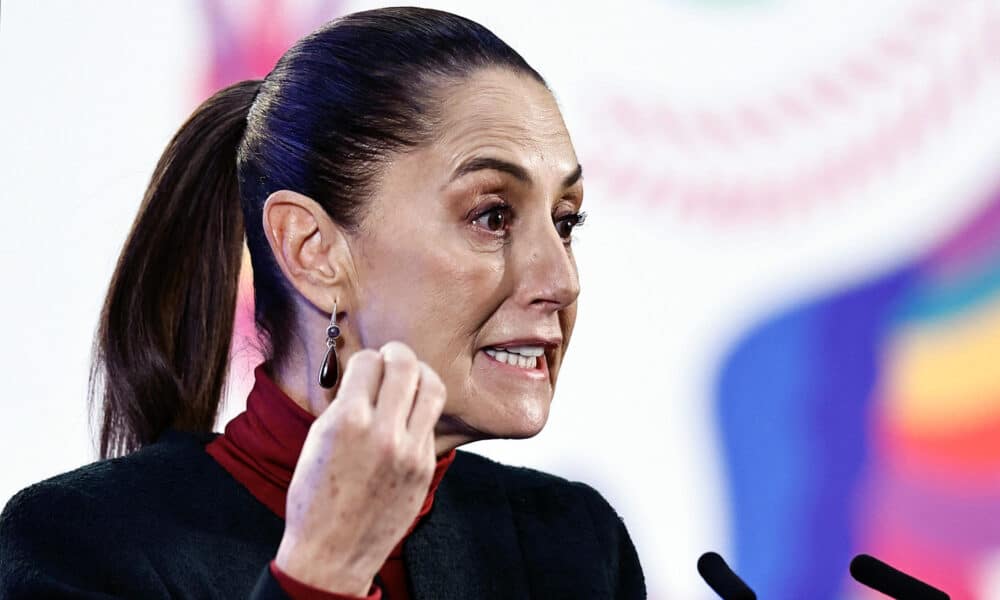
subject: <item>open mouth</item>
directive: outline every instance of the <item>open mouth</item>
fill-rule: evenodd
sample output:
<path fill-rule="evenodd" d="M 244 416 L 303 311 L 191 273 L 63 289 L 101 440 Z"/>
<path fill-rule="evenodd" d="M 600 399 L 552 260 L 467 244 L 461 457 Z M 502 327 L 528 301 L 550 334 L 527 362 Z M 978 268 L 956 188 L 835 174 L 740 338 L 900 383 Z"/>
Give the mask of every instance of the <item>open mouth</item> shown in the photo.
<path fill-rule="evenodd" d="M 516 367 L 524 369 L 536 369 L 543 360 L 544 351 L 544 347 L 540 346 L 517 346 L 519 347 L 496 348 L 485 348 L 483 351 L 494 360 Z"/>

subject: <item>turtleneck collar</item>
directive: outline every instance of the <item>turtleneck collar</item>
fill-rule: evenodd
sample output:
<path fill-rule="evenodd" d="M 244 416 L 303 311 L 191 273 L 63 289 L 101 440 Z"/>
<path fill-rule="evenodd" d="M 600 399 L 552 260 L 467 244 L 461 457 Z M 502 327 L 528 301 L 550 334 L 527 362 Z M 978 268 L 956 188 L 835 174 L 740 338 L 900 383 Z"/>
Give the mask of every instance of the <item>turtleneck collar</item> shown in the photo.
<path fill-rule="evenodd" d="M 315 417 L 297 404 L 280 389 L 268 374 L 265 362 L 254 369 L 255 384 L 247 399 L 247 408 L 226 425 L 225 433 L 206 445 L 206 451 L 256 498 L 278 516 L 284 519 L 288 486 L 309 429 Z M 416 520 L 430 512 L 435 491 L 455 456 L 454 449 L 438 460 L 428 494 Z"/>

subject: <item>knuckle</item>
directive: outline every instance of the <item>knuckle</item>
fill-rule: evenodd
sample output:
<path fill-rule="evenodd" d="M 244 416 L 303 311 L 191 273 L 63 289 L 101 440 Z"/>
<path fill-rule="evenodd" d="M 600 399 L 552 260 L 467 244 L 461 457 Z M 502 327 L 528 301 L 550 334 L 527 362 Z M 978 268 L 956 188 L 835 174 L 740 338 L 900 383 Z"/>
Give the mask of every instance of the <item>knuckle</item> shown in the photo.
<path fill-rule="evenodd" d="M 394 366 L 407 367 L 411 366 L 416 367 L 417 359 L 415 354 L 411 348 L 402 342 L 398 341 L 390 341 L 382 346 L 381 350 L 381 354 L 385 362 Z"/>
<path fill-rule="evenodd" d="M 418 477 L 424 475 L 425 466 L 424 462 L 419 454 L 415 452 L 409 452 L 400 458 L 400 467 L 408 476 Z"/>
<path fill-rule="evenodd" d="M 415 360 L 402 362 L 393 365 L 393 369 L 406 380 L 414 383 L 419 382 L 420 371 L 417 361 Z"/>
<path fill-rule="evenodd" d="M 438 385 L 443 386 L 443 383 L 435 370 L 426 363 L 420 360 L 419 365 L 421 376 L 421 385 Z"/>
<path fill-rule="evenodd" d="M 435 461 L 422 461 L 420 468 L 417 475 L 422 481 L 430 481 L 433 477 L 435 469 Z"/>
<path fill-rule="evenodd" d="M 436 372 L 430 367 L 424 363 L 420 363 L 421 373 L 420 387 L 425 390 L 429 394 L 436 397 L 445 395 L 445 386 L 443 382 Z"/>
<path fill-rule="evenodd" d="M 339 414 L 338 425 L 341 429 L 351 432 L 362 432 L 369 428 L 371 418 L 366 406 L 362 405 L 360 407 L 344 411 Z"/>
<path fill-rule="evenodd" d="M 433 396 L 439 403 L 443 404 L 445 401 L 447 396 L 446 389 L 443 383 L 437 382 L 433 387 L 432 392 Z"/>
<path fill-rule="evenodd" d="M 434 395 L 432 408 L 435 413 L 440 414 L 443 410 L 447 402 L 447 396 L 442 389 L 442 393 Z"/>
<path fill-rule="evenodd" d="M 393 463 L 397 463 L 400 453 L 400 445 L 399 440 L 393 431 L 385 428 L 380 428 L 376 433 L 375 445 L 377 454 L 384 460 Z"/>
<path fill-rule="evenodd" d="M 366 370 L 376 367 L 382 360 L 382 355 L 378 352 L 370 348 L 366 348 L 353 353 L 347 362 L 347 368 Z"/>

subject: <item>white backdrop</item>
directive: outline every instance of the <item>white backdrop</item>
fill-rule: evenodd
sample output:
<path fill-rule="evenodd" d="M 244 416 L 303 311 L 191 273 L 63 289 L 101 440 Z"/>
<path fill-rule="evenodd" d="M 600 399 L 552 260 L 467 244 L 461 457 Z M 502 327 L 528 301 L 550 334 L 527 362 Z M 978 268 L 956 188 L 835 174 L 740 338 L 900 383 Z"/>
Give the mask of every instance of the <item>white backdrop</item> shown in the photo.
<path fill-rule="evenodd" d="M 706 549 L 727 550 L 726 494 L 711 415 L 710 393 L 721 354 L 749 322 L 783 302 L 858 279 L 913 255 L 979 208 L 1000 162 L 1000 66 L 983 60 L 967 81 L 955 67 L 969 51 L 995 58 L 995 46 L 969 46 L 985 15 L 997 8 L 991 0 L 957 2 L 928 29 L 914 29 L 934 3 L 900 0 L 694 2 L 491 2 L 472 0 L 428 3 L 478 20 L 506 40 L 543 74 L 557 94 L 586 174 L 588 222 L 579 234 L 578 259 L 583 287 L 578 323 L 548 426 L 535 440 L 482 442 L 470 448 L 509 463 L 528 465 L 595 485 L 623 515 L 640 552 L 652 597 L 710 597 L 693 564 Z M 0 259 L 2 270 L 4 408 L 0 422 L 0 503 L 30 483 L 95 459 L 85 406 L 90 346 L 105 288 L 158 154 L 192 107 L 207 43 L 199 5 L 191 0 L 155 3 L 6 0 L 0 7 Z M 751 181 L 761 173 L 803 182 L 750 200 L 762 213 L 742 215 L 714 209 L 719 190 L 676 197 L 666 191 L 707 181 Z M 872 150 L 871 163 L 839 194 L 800 175 L 853 143 Z M 886 76 L 869 88 L 820 77 L 824 72 L 857 58 L 861 82 L 873 70 Z M 777 102 L 788 118 L 760 122 L 760 113 Z M 941 88 L 948 106 L 920 103 Z M 914 139 L 883 129 L 897 118 Z M 239 398 L 228 402 L 223 420 L 240 410 Z M 911 43 L 875 51 L 886 38 Z M 907 149 L 886 159 L 895 143 Z M 348 11 L 377 5 L 348 3 Z M 745 116 L 736 127 L 728 116 Z"/>

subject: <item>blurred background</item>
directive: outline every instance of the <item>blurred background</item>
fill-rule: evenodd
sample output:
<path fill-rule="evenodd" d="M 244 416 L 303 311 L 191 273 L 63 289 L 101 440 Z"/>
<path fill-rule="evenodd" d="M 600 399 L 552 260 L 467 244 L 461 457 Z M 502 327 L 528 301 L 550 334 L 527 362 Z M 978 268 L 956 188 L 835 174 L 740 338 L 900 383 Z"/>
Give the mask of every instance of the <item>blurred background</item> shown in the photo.
<path fill-rule="evenodd" d="M 1000 599 L 1000 0 L 687 0 L 572 2 L 465 0 L 427 3 L 478 20 L 508 42 L 547 78 L 559 101 L 585 171 L 589 220 L 578 236 L 577 255 L 583 285 L 577 328 L 546 430 L 533 440 L 482 442 L 468 448 L 508 463 L 530 466 L 595 485 L 623 515 L 640 554 L 652 598 L 713 598 L 694 570 L 704 550 L 720 551 L 762 598 L 870 598 L 846 573 L 853 553 L 869 552 L 964 599 Z M 96 458 L 85 401 L 91 344 L 106 286 L 155 162 L 175 130 L 199 102 L 230 82 L 264 76 L 292 41 L 337 15 L 382 5 L 374 2 L 182 0 L 156 3 L 5 0 L 0 7 L 0 169 L 4 403 L 0 429 L 0 503 L 32 483 Z M 240 340 L 251 328 L 248 271 L 240 296 L 230 392 L 216 429 L 241 410 L 257 358 Z"/>

